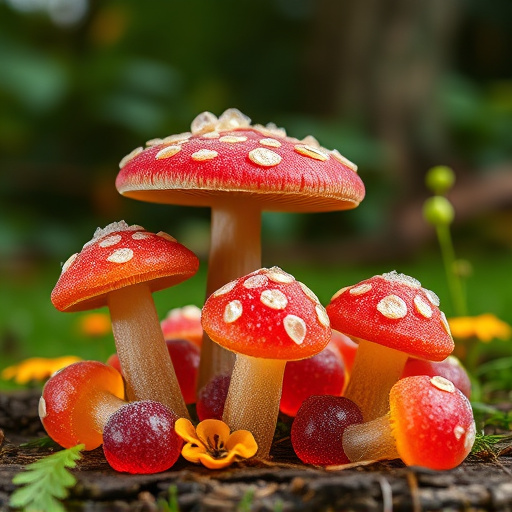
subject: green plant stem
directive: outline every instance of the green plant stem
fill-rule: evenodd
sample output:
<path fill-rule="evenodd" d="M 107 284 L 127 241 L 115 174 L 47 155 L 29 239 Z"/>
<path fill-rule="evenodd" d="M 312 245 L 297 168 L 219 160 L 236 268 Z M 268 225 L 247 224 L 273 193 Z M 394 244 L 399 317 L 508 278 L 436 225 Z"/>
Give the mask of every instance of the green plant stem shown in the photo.
<path fill-rule="evenodd" d="M 458 316 L 467 316 L 467 309 L 465 295 L 463 291 L 462 283 L 460 277 L 454 272 L 455 262 L 455 253 L 452 241 L 450 230 L 448 225 L 443 224 L 436 226 L 436 232 L 441 251 L 449 288 L 455 313 Z"/>

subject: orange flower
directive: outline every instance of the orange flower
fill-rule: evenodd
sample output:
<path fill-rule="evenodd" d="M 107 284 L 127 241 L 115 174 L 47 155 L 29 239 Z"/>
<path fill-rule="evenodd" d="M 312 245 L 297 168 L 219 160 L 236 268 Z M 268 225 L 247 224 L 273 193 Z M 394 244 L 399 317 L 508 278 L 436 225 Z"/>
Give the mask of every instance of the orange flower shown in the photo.
<path fill-rule="evenodd" d="M 81 332 L 87 336 L 94 337 L 99 337 L 107 335 L 111 332 L 111 324 L 109 315 L 104 313 L 88 313 L 90 314 L 83 315 L 80 319 L 79 327 Z"/>
<path fill-rule="evenodd" d="M 14 378 L 14 381 L 19 384 L 25 384 L 31 381 L 42 381 L 48 378 L 57 371 L 71 364 L 82 360 L 78 357 L 74 356 L 65 356 L 57 358 L 30 358 L 23 361 L 16 365 L 5 368 L 2 372 L 2 378 L 6 380 Z"/>
<path fill-rule="evenodd" d="M 508 340 L 512 335 L 512 327 L 505 322 L 499 319 L 493 314 L 488 313 L 477 316 L 457 317 L 448 319 L 453 338 L 461 339 L 476 338 L 483 342 L 489 342 L 494 339 Z"/>
<path fill-rule="evenodd" d="M 246 459 L 255 455 L 258 448 L 253 436 L 249 431 L 241 430 L 230 433 L 230 429 L 224 422 L 214 419 L 208 419 L 199 423 L 196 429 L 187 418 L 179 418 L 175 424 L 175 431 L 186 443 L 182 450 L 182 454 L 185 459 L 194 463 L 201 463 L 209 469 L 220 469 L 228 466 L 236 460 Z"/>

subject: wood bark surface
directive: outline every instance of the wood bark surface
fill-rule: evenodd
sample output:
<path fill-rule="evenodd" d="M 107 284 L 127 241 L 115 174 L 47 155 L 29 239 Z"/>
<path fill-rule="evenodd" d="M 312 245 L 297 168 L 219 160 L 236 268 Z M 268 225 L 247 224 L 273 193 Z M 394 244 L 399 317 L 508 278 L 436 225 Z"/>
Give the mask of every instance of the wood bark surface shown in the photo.
<path fill-rule="evenodd" d="M 273 448 L 271 462 L 252 460 L 217 471 L 211 471 L 180 459 L 171 470 L 155 475 L 129 475 L 116 472 L 109 467 L 100 448 L 84 454 L 74 471 L 78 482 L 65 502 L 66 509 L 72 511 L 148 511 L 169 510 L 162 504 L 169 501 L 169 489 L 174 486 L 180 511 L 234 512 L 243 511 L 309 511 L 313 512 L 345 510 L 364 511 L 438 511 L 475 510 L 512 511 L 512 448 L 504 447 L 500 456 L 477 457 L 471 456 L 455 470 L 439 472 L 416 467 L 406 467 L 399 461 L 394 461 L 346 466 L 342 469 L 322 469 L 304 465 L 295 457 L 288 438 L 284 437 Z M 29 463 L 51 453 L 51 449 L 20 446 L 22 442 L 44 435 L 37 413 L 38 391 L 0 394 L 0 425 L 5 435 L 0 447 L 0 511 L 8 511 L 9 497 L 15 488 L 11 479 Z"/>

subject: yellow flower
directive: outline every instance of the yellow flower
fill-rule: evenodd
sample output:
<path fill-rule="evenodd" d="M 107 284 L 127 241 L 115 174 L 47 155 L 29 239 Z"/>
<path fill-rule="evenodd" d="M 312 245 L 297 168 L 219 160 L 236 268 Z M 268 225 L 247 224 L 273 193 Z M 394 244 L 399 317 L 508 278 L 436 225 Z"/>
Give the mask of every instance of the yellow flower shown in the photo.
<path fill-rule="evenodd" d="M 175 431 L 186 442 L 181 453 L 186 460 L 195 463 L 201 463 L 209 469 L 218 469 L 226 467 L 236 460 L 249 458 L 255 455 L 258 448 L 253 436 L 249 431 L 239 430 L 231 433 L 228 425 L 217 419 L 208 419 L 199 423 L 196 429 L 187 418 L 179 418 L 175 424 Z"/>
<path fill-rule="evenodd" d="M 78 357 L 74 356 L 64 356 L 57 358 L 29 358 L 16 365 L 5 368 L 2 372 L 2 378 L 6 380 L 14 378 L 15 382 L 19 384 L 25 384 L 31 381 L 42 381 L 48 378 L 57 371 L 71 364 L 82 360 Z"/>
<path fill-rule="evenodd" d="M 457 317 L 449 319 L 449 324 L 454 338 L 462 339 L 475 338 L 483 342 L 489 342 L 494 339 L 508 340 L 512 335 L 512 327 L 505 322 L 499 319 L 493 314 L 488 313 L 477 316 Z"/>

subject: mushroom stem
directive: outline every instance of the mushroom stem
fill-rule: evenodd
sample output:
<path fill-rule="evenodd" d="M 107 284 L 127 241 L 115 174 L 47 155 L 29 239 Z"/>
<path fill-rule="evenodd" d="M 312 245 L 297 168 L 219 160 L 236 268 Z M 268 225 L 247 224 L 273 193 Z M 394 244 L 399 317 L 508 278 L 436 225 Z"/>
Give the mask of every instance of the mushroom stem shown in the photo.
<path fill-rule="evenodd" d="M 361 339 L 359 339 L 359 344 L 349 382 L 345 392 L 344 396 L 356 403 L 361 410 L 365 423 L 386 414 L 389 409 L 389 394 L 392 387 L 400 378 L 408 356 L 403 352 Z"/>
<path fill-rule="evenodd" d="M 257 457 L 268 458 L 277 422 L 282 385 L 286 361 L 280 360 L 258 358 L 237 354 L 234 368 L 228 393 L 224 408 L 223 421 L 233 430 L 247 430 L 252 433 L 258 445 Z"/>
<path fill-rule="evenodd" d="M 261 264 L 261 210 L 252 206 L 249 201 L 240 202 L 226 199 L 222 204 L 212 207 L 211 218 L 211 236 L 206 297 L 230 281 L 260 268 Z M 231 374 L 235 357 L 233 353 L 212 342 L 205 332 L 203 338 L 198 379 L 198 389 L 202 388 L 215 376 L 221 374 Z"/>
<path fill-rule="evenodd" d="M 124 399 L 119 398 L 111 393 L 105 392 L 97 396 L 97 401 L 91 405 L 91 409 L 92 423 L 93 427 L 97 432 L 102 433 L 107 422 L 111 415 L 115 413 L 121 406 L 128 404 Z"/>
<path fill-rule="evenodd" d="M 367 460 L 379 460 L 399 458 L 394 437 L 391 430 L 389 413 L 368 422 L 352 425 L 346 428 L 343 434 L 342 443 L 344 452 L 351 462 Z"/>
<path fill-rule="evenodd" d="M 154 400 L 167 406 L 179 416 L 190 418 L 182 395 L 163 335 L 149 285 L 142 283 L 110 292 L 108 296 L 108 301 L 116 347 L 122 371 L 126 381 L 128 399 L 132 401 L 137 400 Z"/>

